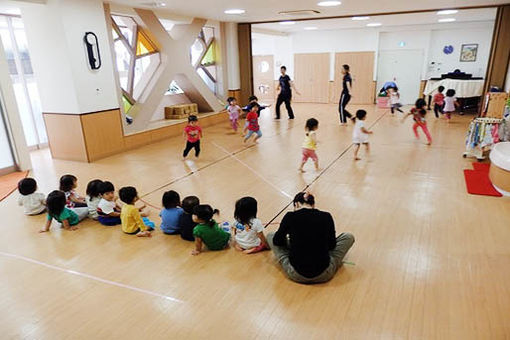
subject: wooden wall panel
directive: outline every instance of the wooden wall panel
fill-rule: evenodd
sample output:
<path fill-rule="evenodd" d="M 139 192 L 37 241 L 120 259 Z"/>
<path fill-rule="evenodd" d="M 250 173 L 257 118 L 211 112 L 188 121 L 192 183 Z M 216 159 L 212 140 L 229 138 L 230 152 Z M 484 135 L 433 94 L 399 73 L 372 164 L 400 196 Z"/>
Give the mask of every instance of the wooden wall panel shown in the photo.
<path fill-rule="evenodd" d="M 329 53 L 315 53 L 311 54 L 294 54 L 294 82 L 301 95 L 293 94 L 293 100 L 296 102 L 321 103 L 329 103 L 329 87 L 330 57 Z"/>
<path fill-rule="evenodd" d="M 82 115 L 80 116 L 88 158 L 90 162 L 109 156 L 116 154 L 124 150 L 124 138 L 120 110 L 112 110 L 103 112 Z"/>
<path fill-rule="evenodd" d="M 77 161 L 87 162 L 88 160 L 86 148 L 80 117 L 80 115 L 70 114 L 59 114 L 45 113 L 43 114 L 51 153 L 53 158 Z"/>
<path fill-rule="evenodd" d="M 241 104 L 247 104 L 247 99 L 253 92 L 253 79 L 252 56 L 251 33 L 251 24 L 238 24 L 238 40 L 239 54 L 240 76 L 240 81 L 241 85 L 240 94 L 242 100 Z"/>
<path fill-rule="evenodd" d="M 335 54 L 335 78 L 333 91 L 334 95 L 332 102 L 336 103 L 339 101 L 342 88 L 342 82 L 343 76 L 341 72 L 343 63 L 350 65 L 351 73 L 353 80 L 352 88 L 353 86 L 351 104 L 372 104 L 374 101 L 375 90 L 373 88 L 375 52 L 344 52 Z"/>

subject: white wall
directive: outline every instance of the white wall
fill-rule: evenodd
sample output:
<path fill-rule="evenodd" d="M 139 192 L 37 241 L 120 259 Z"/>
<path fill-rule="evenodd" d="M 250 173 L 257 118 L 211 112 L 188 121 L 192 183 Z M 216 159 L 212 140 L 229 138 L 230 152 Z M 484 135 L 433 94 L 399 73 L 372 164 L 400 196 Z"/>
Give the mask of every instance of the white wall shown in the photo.
<path fill-rule="evenodd" d="M 102 0 L 48 0 L 46 5 L 36 4 L 24 4 L 21 8 L 35 75 L 40 93 L 43 112 L 77 114 L 111 109 L 119 107 L 110 46 L 108 42 L 107 30 Z M 94 32 L 98 37 L 102 63 L 100 70 L 92 71 L 89 67 L 83 38 L 86 31 Z"/>
<path fill-rule="evenodd" d="M 323 31 L 306 31 L 290 34 L 286 36 L 257 33 L 253 33 L 253 55 L 260 55 L 271 54 L 275 56 L 275 63 L 278 67 L 278 61 L 283 61 L 289 66 L 289 74 L 293 75 L 293 53 L 317 53 L 330 52 L 332 65 L 331 69 L 333 74 L 334 66 L 334 60 L 333 53 L 338 52 L 361 51 L 375 51 L 377 56 L 379 50 L 416 49 L 423 50 L 425 56 L 422 71 L 422 80 L 458 69 L 484 78 L 486 69 L 494 23 L 490 21 L 486 22 L 402 26 L 375 29 L 371 28 L 363 29 L 351 29 Z M 477 62 L 459 62 L 461 44 L 478 42 L 479 46 Z M 442 53 L 444 45 L 454 45 L 455 52 L 449 56 Z M 429 70 L 430 61 L 441 62 L 440 70 Z M 277 67 L 275 73 L 275 80 L 279 74 Z M 375 68 L 374 77 L 378 73 Z"/>
<path fill-rule="evenodd" d="M 431 32 L 430 47 L 428 57 L 429 66 L 432 61 L 440 64 L 428 73 L 428 77 L 440 77 L 441 74 L 451 72 L 457 68 L 464 72 L 472 74 L 476 77 L 485 77 L 489 57 L 493 31 L 493 23 L 487 23 L 486 25 L 475 28 L 464 27 L 459 29 L 439 30 L 435 30 Z M 478 44 L 478 50 L 476 62 L 460 62 L 461 44 L 471 44 L 473 43 Z M 448 55 L 443 53 L 443 47 L 451 44 L 454 48 L 454 52 Z"/>

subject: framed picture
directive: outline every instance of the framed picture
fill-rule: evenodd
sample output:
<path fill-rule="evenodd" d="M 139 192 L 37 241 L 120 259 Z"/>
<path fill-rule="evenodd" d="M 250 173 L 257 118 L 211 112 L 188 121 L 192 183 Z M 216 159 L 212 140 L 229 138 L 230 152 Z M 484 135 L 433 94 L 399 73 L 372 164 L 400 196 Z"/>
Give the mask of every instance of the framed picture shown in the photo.
<path fill-rule="evenodd" d="M 478 46 L 478 44 L 462 44 L 461 47 L 460 58 L 460 62 L 472 62 L 476 61 Z"/>

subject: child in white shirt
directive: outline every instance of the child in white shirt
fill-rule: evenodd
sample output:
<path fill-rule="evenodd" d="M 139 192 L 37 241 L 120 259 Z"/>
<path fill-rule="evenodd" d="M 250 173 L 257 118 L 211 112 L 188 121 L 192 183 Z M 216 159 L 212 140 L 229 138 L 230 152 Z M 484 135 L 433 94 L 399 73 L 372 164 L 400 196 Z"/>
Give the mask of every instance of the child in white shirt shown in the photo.
<path fill-rule="evenodd" d="M 18 190 L 21 195 L 18 200 L 18 204 L 24 207 L 24 213 L 27 215 L 38 215 L 46 210 L 46 199 L 45 195 L 37 191 L 37 184 L 34 178 L 24 178 L 18 182 Z"/>
<path fill-rule="evenodd" d="M 394 114 L 394 111 L 395 109 L 400 112 L 403 113 L 403 111 L 399 108 L 403 106 L 402 105 L 400 102 L 400 95 L 398 91 L 398 88 L 394 87 L 396 88 L 391 88 L 389 89 L 390 99 L 390 103 L 391 113 Z"/>
<path fill-rule="evenodd" d="M 356 113 L 355 124 L 353 132 L 353 144 L 355 145 L 354 152 L 354 160 L 358 160 L 362 159 L 358 157 L 358 153 L 360 148 L 360 145 L 363 144 L 366 146 L 366 152 L 369 153 L 369 144 L 368 139 L 369 135 L 373 133 L 373 132 L 366 129 L 364 120 L 366 119 L 367 112 L 364 110 L 358 110 Z"/>
<path fill-rule="evenodd" d="M 106 226 L 113 226 L 121 224 L 121 209 L 116 203 L 115 190 L 113 184 L 110 182 L 106 181 L 102 183 L 100 193 L 102 198 L 99 202 L 97 207 L 98 217 L 98 221 L 102 224 Z"/>
<path fill-rule="evenodd" d="M 97 209 L 101 199 L 101 190 L 103 183 L 103 181 L 97 179 L 89 182 L 87 186 L 86 193 L 86 202 L 89 212 L 89 218 L 96 220 L 98 220 L 98 213 Z"/>
<path fill-rule="evenodd" d="M 232 231 L 234 235 L 234 246 L 237 250 L 242 251 L 247 254 L 251 254 L 269 249 L 266 239 L 263 233 L 263 229 L 264 229 L 260 220 L 256 218 L 257 210 L 257 201 L 252 197 L 245 197 L 240 199 L 236 202 L 234 215 L 236 220 L 233 224 Z"/>

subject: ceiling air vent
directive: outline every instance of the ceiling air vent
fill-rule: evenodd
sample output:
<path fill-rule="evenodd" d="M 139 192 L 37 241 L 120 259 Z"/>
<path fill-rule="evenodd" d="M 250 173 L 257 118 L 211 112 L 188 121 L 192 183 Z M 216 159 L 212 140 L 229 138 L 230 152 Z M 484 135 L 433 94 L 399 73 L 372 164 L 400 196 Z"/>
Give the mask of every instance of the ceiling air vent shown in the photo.
<path fill-rule="evenodd" d="M 316 10 L 295 10 L 291 11 L 282 11 L 277 14 L 291 16 L 311 16 L 315 15 L 320 14 L 320 12 Z"/>

